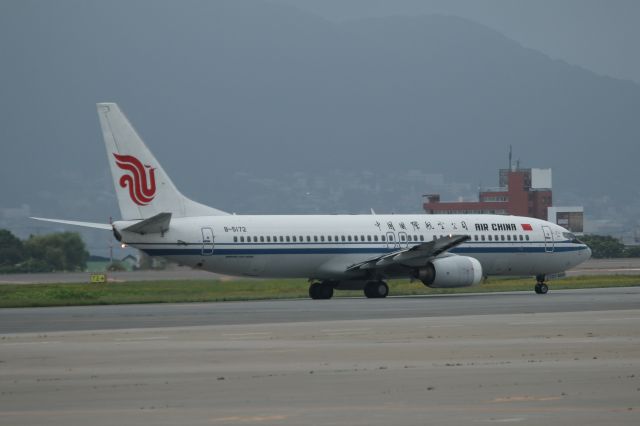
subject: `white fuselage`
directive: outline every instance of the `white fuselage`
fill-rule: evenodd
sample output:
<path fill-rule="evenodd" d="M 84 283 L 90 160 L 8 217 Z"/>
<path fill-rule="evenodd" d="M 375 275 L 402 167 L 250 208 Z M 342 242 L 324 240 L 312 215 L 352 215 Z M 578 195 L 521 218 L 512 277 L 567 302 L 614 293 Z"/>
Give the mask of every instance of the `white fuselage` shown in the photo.
<path fill-rule="evenodd" d="M 297 215 L 265 216 L 239 215 L 172 218 L 169 230 L 163 234 L 141 235 L 120 230 L 135 222 L 129 221 L 116 222 L 114 226 L 121 234 L 124 243 L 140 249 L 152 256 L 161 256 L 175 262 L 223 274 L 258 277 L 296 277 L 318 279 L 358 279 L 358 275 L 345 272 L 348 267 L 386 253 L 426 242 L 448 235 L 469 235 L 471 239 L 448 252 L 475 258 L 481 263 L 484 275 L 536 275 L 562 272 L 588 259 L 591 253 L 587 246 L 573 238 L 567 230 L 549 222 L 525 217 L 492 215 L 373 215 Z"/>

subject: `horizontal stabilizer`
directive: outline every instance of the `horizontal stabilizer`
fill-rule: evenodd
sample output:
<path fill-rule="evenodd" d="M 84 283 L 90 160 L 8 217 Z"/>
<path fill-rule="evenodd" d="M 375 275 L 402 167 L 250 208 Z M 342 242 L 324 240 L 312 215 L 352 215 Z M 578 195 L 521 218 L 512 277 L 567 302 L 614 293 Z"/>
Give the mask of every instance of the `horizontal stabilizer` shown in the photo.
<path fill-rule="evenodd" d="M 58 223 L 77 226 L 89 228 L 108 230 L 112 230 L 112 225 L 108 224 L 88 222 L 54 219 L 35 217 L 30 217 L 31 219 L 50 222 Z"/>
<path fill-rule="evenodd" d="M 160 233 L 161 234 L 165 232 L 169 229 L 170 222 L 172 214 L 167 212 L 163 212 L 153 216 L 149 218 L 136 223 L 123 229 L 123 231 L 131 232 L 143 235 L 146 234 Z"/>

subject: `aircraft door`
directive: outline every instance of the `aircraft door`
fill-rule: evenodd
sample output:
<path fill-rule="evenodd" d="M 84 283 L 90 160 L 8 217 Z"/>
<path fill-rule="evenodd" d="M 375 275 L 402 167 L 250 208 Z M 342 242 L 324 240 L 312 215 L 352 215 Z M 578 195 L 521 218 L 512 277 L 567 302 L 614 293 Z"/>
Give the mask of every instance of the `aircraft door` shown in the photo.
<path fill-rule="evenodd" d="M 409 243 L 408 242 L 408 237 L 406 232 L 400 232 L 398 233 L 399 241 L 398 243 L 404 248 L 407 248 Z"/>
<path fill-rule="evenodd" d="M 554 244 L 553 235 L 549 226 L 542 226 L 545 242 L 545 252 L 549 252 L 549 253 L 554 251 Z"/>
<path fill-rule="evenodd" d="M 398 248 L 400 247 L 399 243 L 396 239 L 395 234 L 392 232 L 387 232 L 387 238 L 386 236 L 387 242 L 387 248 Z"/>
<path fill-rule="evenodd" d="M 202 236 L 202 256 L 209 256 L 213 254 L 214 246 L 214 237 L 212 229 L 208 227 L 201 228 Z"/>

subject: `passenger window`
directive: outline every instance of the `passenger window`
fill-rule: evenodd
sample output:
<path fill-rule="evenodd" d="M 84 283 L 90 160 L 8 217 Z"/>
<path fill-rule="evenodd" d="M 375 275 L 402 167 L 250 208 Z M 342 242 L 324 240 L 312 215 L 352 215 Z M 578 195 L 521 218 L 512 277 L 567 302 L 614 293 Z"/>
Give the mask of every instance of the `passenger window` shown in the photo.
<path fill-rule="evenodd" d="M 354 241 L 358 241 L 358 236 L 356 235 L 353 236 L 354 240 Z"/>
<path fill-rule="evenodd" d="M 290 242 L 290 236 L 286 236 L 286 242 Z"/>
<path fill-rule="evenodd" d="M 509 235 L 507 235 L 507 240 L 510 241 L 511 241 L 511 236 Z"/>
<path fill-rule="evenodd" d="M 277 242 L 278 241 L 277 236 L 273 236 L 273 242 Z"/>
<path fill-rule="evenodd" d="M 529 239 L 529 235 L 526 235 L 525 237 L 528 242 L 530 238 Z"/>
<path fill-rule="evenodd" d="M 393 234 L 390 234 L 388 238 L 389 238 L 389 241 L 394 241 L 394 237 Z"/>
<path fill-rule="evenodd" d="M 367 241 L 372 241 L 372 239 L 371 235 L 367 235 Z"/>
<path fill-rule="evenodd" d="M 280 236 L 279 239 L 280 242 L 283 242 L 284 241 L 283 236 Z"/>
<path fill-rule="evenodd" d="M 424 235 L 420 235 L 420 240 L 421 242 L 424 241 Z"/>
<path fill-rule="evenodd" d="M 303 236 L 299 236 L 299 241 L 301 242 L 305 241 L 304 240 Z"/>
<path fill-rule="evenodd" d="M 495 235 L 495 241 L 499 241 L 499 239 L 498 235 Z"/>
<path fill-rule="evenodd" d="M 345 241 L 345 237 L 343 234 L 341 237 L 341 241 L 345 242 L 343 241 Z"/>
<path fill-rule="evenodd" d="M 323 242 L 324 242 L 325 239 L 324 236 L 320 236 L 320 241 Z"/>
<path fill-rule="evenodd" d="M 483 235 L 481 235 L 481 241 L 485 241 L 485 236 Z"/>
<path fill-rule="evenodd" d="M 330 236 L 328 236 L 327 239 L 328 242 L 331 242 L 332 241 L 332 237 Z"/>
<path fill-rule="evenodd" d="M 490 235 L 488 235 L 488 241 L 492 241 L 492 236 Z"/>
<path fill-rule="evenodd" d="M 383 235 L 380 237 L 382 242 L 385 242 L 386 241 L 386 237 Z"/>
<path fill-rule="evenodd" d="M 240 242 L 244 242 L 244 236 L 241 236 L 240 238 Z"/>
<path fill-rule="evenodd" d="M 405 241 L 405 236 L 401 234 L 400 237 L 401 241 Z"/>
<path fill-rule="evenodd" d="M 522 241 L 523 241 L 523 236 L 521 235 L 519 235 L 519 240 Z"/>
<path fill-rule="evenodd" d="M 503 235 L 501 235 L 501 240 L 504 241 L 505 241 L 505 236 Z"/>
<path fill-rule="evenodd" d="M 375 242 L 379 241 L 378 240 L 378 236 L 376 235 L 373 236 Z"/>
<path fill-rule="evenodd" d="M 311 240 L 310 236 L 307 236 L 306 238 L 307 242 L 310 242 Z"/>
<path fill-rule="evenodd" d="M 264 236 L 260 236 L 260 242 L 264 242 Z"/>
<path fill-rule="evenodd" d="M 314 237 L 314 242 L 318 242 L 318 236 L 314 236 L 313 239 Z"/>
<path fill-rule="evenodd" d="M 267 242 L 271 242 L 271 237 L 269 236 L 267 236 L 266 239 Z"/>
<path fill-rule="evenodd" d="M 474 241 L 478 241 L 478 236 L 476 235 L 474 235 Z"/>
<path fill-rule="evenodd" d="M 233 239 L 234 242 L 237 242 L 238 241 L 238 237 L 236 236 L 234 236 Z"/>
<path fill-rule="evenodd" d="M 364 242 L 365 240 L 365 239 L 364 235 L 361 235 L 360 237 L 360 241 Z"/>
<path fill-rule="evenodd" d="M 297 242 L 297 240 L 296 236 L 293 236 L 292 239 L 293 242 Z"/>
<path fill-rule="evenodd" d="M 336 235 L 334 239 L 335 242 L 338 242 L 339 241 L 339 237 Z"/>

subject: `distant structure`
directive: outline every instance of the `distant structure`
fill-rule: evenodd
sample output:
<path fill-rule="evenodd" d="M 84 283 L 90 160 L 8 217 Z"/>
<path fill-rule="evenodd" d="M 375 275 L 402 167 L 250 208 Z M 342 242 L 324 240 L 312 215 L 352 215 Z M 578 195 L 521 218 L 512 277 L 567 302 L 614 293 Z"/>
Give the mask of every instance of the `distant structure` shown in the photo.
<path fill-rule="evenodd" d="M 574 233 L 579 234 L 584 233 L 584 208 L 581 206 L 575 206 L 571 207 L 548 207 L 548 220 L 557 224 L 569 230 Z"/>
<path fill-rule="evenodd" d="M 525 216 L 547 220 L 548 208 L 552 206 L 552 169 L 524 168 L 519 168 L 519 160 L 514 168 L 512 162 L 512 152 L 510 147 L 509 156 L 509 168 L 499 170 L 499 188 L 480 190 L 479 195 L 479 201 L 467 202 L 463 201 L 455 202 L 440 202 L 440 194 L 423 194 L 423 209 L 429 214 L 497 214 Z"/>

